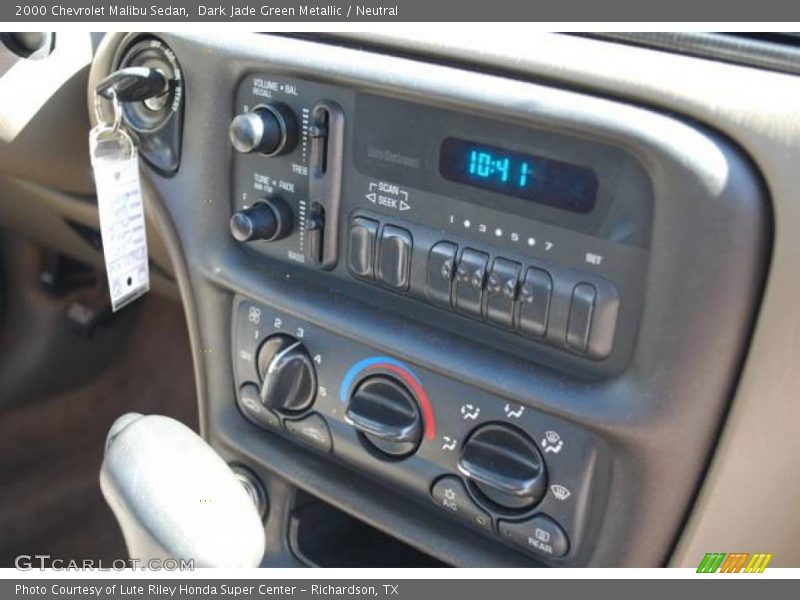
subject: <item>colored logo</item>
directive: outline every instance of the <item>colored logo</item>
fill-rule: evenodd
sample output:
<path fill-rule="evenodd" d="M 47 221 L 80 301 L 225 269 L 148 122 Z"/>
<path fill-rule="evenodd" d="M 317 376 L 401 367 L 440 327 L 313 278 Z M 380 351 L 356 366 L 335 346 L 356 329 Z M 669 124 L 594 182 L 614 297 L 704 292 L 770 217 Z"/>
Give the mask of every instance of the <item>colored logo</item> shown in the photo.
<path fill-rule="evenodd" d="M 704 557 L 701 561 L 696 571 L 698 573 L 763 573 L 774 555 L 770 553 L 706 553 Z"/>

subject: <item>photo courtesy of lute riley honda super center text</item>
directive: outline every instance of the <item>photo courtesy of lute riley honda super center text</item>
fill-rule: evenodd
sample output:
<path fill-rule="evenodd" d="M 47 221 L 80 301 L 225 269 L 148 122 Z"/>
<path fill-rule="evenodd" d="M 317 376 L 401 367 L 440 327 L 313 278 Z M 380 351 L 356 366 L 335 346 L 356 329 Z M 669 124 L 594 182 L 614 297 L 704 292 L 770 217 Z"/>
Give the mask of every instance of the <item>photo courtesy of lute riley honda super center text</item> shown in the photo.
<path fill-rule="evenodd" d="M 103 585 L 74 585 L 62 584 L 33 585 L 15 584 L 15 592 L 16 596 L 44 596 L 49 594 L 56 596 L 91 596 L 100 597 L 112 595 L 127 596 L 162 596 L 167 597 L 182 596 L 222 596 L 234 598 L 241 596 L 251 596 L 255 594 L 266 596 L 291 596 L 299 593 L 324 596 L 363 596 L 394 595 L 398 593 L 399 584 L 363 585 L 350 584 L 346 585 L 325 584 L 293 585 L 279 585 L 261 584 L 257 585 L 203 584 L 153 584 L 143 585 L 124 583 L 111 583 Z"/>
<path fill-rule="evenodd" d="M 310 17 L 394 17 L 399 16 L 399 5 L 372 6 L 364 5 L 349 5 L 345 7 L 333 5 L 318 5 L 300 4 L 296 6 L 285 7 L 265 5 L 218 5 L 214 6 L 198 5 L 191 16 L 224 18 L 263 17 L 267 18 Z M 56 17 L 177 17 L 190 18 L 190 11 L 185 7 L 175 6 L 151 5 L 146 7 L 120 4 L 102 5 L 90 5 L 82 7 L 73 7 L 56 4 L 50 7 L 49 16 Z M 15 15 L 23 17 L 28 16 L 43 16 L 48 13 L 46 6 L 15 5 Z"/>

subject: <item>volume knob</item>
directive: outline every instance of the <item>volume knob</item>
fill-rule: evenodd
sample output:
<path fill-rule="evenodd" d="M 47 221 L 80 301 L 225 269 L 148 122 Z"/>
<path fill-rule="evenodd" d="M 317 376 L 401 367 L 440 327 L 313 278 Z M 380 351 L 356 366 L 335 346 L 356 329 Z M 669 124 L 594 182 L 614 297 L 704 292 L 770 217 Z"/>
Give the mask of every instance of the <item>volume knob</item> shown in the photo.
<path fill-rule="evenodd" d="M 290 152 L 297 143 L 297 122 L 293 112 L 289 107 L 281 103 L 271 103 L 259 106 L 250 112 L 239 114 L 232 121 L 229 128 L 229 135 L 231 143 L 238 152 L 245 153 L 257 152 L 269 156 L 276 156 Z"/>

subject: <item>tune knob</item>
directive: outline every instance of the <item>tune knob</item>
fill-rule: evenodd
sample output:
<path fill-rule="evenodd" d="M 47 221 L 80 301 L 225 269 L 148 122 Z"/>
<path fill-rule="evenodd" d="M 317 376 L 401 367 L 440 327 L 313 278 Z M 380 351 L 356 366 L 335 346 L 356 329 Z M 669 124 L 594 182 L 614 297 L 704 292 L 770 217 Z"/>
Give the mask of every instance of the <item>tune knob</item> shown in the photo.
<path fill-rule="evenodd" d="M 345 416 L 346 420 L 362 433 L 366 440 L 382 453 L 395 457 L 405 456 L 414 452 L 420 444 L 423 431 L 423 424 L 420 410 L 414 397 L 403 384 L 391 377 L 383 375 L 374 375 L 365 379 L 356 387 L 351 396 Z"/>
<path fill-rule="evenodd" d="M 229 128 L 229 135 L 231 143 L 238 152 L 245 153 L 257 152 L 269 156 L 276 156 L 290 152 L 297 143 L 297 121 L 291 109 L 283 103 L 269 103 L 257 107 L 250 112 L 239 114 L 232 121 Z"/>
<path fill-rule="evenodd" d="M 300 341 L 290 336 L 282 334 L 276 334 L 267 338 L 260 347 L 257 354 L 257 368 L 262 380 L 260 395 L 264 407 L 286 414 L 297 414 L 307 409 L 314 403 L 317 387 L 317 379 L 313 361 Z"/>
<path fill-rule="evenodd" d="M 293 213 L 288 204 L 280 198 L 272 198 L 254 203 L 249 207 L 240 210 L 233 214 L 228 225 L 232 235 L 238 242 L 247 242 L 256 240 L 273 241 L 281 239 L 289 235 L 293 227 Z"/>
<path fill-rule="evenodd" d="M 534 442 L 518 429 L 502 424 L 487 424 L 477 429 L 465 442 L 458 464 L 458 468 L 488 500 L 502 508 L 519 511 L 529 508 L 540 501 L 546 490 L 546 468 L 543 459 Z"/>

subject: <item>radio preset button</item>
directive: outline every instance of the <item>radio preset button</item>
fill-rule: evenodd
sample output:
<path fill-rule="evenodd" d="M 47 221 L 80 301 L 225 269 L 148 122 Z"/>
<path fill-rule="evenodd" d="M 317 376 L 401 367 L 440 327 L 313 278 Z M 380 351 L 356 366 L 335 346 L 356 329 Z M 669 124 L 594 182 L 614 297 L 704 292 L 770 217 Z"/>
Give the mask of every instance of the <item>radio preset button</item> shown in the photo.
<path fill-rule="evenodd" d="M 532 337 L 543 337 L 546 331 L 552 290 L 552 279 L 546 271 L 536 268 L 529 268 L 521 285 L 517 305 L 517 328 L 525 335 Z"/>
<path fill-rule="evenodd" d="M 378 222 L 364 217 L 357 217 L 352 220 L 349 233 L 348 268 L 354 276 L 366 279 L 374 279 L 374 264 L 375 248 L 378 229 Z"/>
<path fill-rule="evenodd" d="M 515 302 L 517 296 L 519 276 L 522 268 L 522 264 L 503 258 L 495 258 L 486 283 L 486 316 L 489 322 L 509 328 L 513 328 Z"/>
<path fill-rule="evenodd" d="M 427 283 L 426 292 L 429 300 L 435 304 L 447 307 L 451 307 L 451 295 L 452 283 L 455 271 L 455 261 L 458 248 L 455 243 L 443 241 L 435 244 L 430 251 L 427 264 Z"/>
<path fill-rule="evenodd" d="M 397 291 L 406 291 L 409 287 L 412 240 L 410 232 L 405 229 L 387 224 L 382 230 L 378 252 L 377 267 L 377 275 L 380 283 Z"/>
<path fill-rule="evenodd" d="M 578 283 L 573 290 L 567 328 L 566 343 L 570 349 L 583 353 L 587 351 L 596 297 L 596 288 L 588 283 Z"/>
<path fill-rule="evenodd" d="M 456 268 L 455 277 L 455 308 L 461 312 L 477 317 L 481 317 L 481 310 L 486 272 L 489 256 L 485 253 L 469 248 L 465 248 Z"/>

